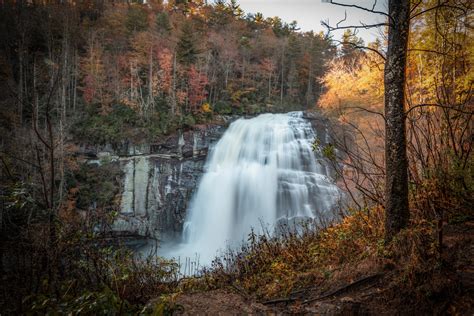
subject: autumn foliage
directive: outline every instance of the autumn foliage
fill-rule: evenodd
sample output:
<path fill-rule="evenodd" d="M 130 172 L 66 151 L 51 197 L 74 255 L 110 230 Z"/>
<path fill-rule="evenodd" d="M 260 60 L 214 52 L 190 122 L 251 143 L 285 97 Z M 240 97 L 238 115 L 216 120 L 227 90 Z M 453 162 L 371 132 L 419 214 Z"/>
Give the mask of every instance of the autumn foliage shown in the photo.
<path fill-rule="evenodd" d="M 445 7 L 418 16 L 412 20 L 412 31 L 409 44 L 407 75 L 406 117 L 411 201 L 412 207 L 425 212 L 428 217 L 442 219 L 455 212 L 453 208 L 466 210 L 472 201 L 473 184 L 471 176 L 472 164 L 472 127 L 472 70 L 473 52 L 470 44 L 474 35 L 471 29 L 460 26 L 461 15 L 454 19 L 453 10 Z M 371 49 L 356 55 L 342 55 L 331 62 L 329 72 L 321 79 L 327 89 L 317 104 L 327 113 L 332 116 L 346 132 L 338 134 L 335 140 L 344 153 L 340 158 L 344 165 L 339 171 L 344 180 L 342 184 L 363 205 L 383 204 L 384 194 L 384 167 L 383 58 Z M 383 46 L 379 42 L 368 45 L 382 53 Z M 417 7 L 417 13 L 429 7 L 430 2 Z"/>

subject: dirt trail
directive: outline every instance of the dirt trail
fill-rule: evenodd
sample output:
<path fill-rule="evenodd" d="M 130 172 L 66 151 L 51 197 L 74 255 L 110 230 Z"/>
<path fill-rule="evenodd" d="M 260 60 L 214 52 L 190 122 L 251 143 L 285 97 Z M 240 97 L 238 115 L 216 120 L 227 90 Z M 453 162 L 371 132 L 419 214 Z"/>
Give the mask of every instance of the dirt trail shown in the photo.
<path fill-rule="evenodd" d="M 259 303 L 248 300 L 241 295 L 228 290 L 217 290 L 186 295 L 181 296 L 176 303 L 180 305 L 185 309 L 182 315 L 237 315 L 260 314 L 266 314 L 272 311 L 271 309 Z"/>

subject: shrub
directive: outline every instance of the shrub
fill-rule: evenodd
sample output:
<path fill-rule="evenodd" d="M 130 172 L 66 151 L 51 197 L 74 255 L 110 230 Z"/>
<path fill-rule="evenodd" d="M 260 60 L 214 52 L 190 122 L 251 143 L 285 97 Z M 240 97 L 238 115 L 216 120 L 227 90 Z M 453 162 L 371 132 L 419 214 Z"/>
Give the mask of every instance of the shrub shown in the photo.
<path fill-rule="evenodd" d="M 119 192 L 120 183 L 117 182 L 117 178 L 122 174 L 118 164 L 113 162 L 106 162 L 99 166 L 92 164 L 82 164 L 76 172 L 70 175 L 68 183 L 70 189 L 74 187 L 78 187 L 77 200 L 77 207 L 80 209 L 87 209 L 93 205 L 99 208 L 110 206 L 115 196 Z"/>
<path fill-rule="evenodd" d="M 103 115 L 95 111 L 97 107 L 91 106 L 88 107 L 84 116 L 77 121 L 73 126 L 71 130 L 76 139 L 87 143 L 100 144 L 115 144 L 119 143 L 123 140 L 129 138 L 132 133 L 132 128 L 139 125 L 139 119 L 137 113 L 127 106 L 125 105 L 117 104 L 112 107 L 112 111 L 108 114 Z"/>
<path fill-rule="evenodd" d="M 223 101 L 217 101 L 214 106 L 214 111 L 219 114 L 227 115 L 232 114 L 232 108 L 230 103 Z"/>
<path fill-rule="evenodd" d="M 183 124 L 185 127 L 192 128 L 196 123 L 195 118 L 190 114 L 188 115 L 186 115 L 183 120 Z"/>

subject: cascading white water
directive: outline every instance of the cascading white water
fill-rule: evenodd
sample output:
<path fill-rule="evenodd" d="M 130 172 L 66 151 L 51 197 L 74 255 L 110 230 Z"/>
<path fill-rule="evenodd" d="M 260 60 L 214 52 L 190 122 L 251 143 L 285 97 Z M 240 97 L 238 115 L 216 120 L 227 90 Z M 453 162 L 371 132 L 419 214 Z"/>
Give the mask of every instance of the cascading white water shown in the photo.
<path fill-rule="evenodd" d="M 192 257 L 198 253 L 200 264 L 209 264 L 219 250 L 242 242 L 253 229 L 258 233 L 263 227 L 272 229 L 278 221 L 300 218 L 326 218 L 339 197 L 339 191 L 328 177 L 325 163 L 320 154 L 312 151 L 312 142 L 316 136 L 310 123 L 303 118 L 302 112 L 294 112 L 286 114 L 263 114 L 251 119 L 240 119 L 231 124 L 209 155 L 205 172 L 188 210 L 184 228 L 182 244 L 164 249 L 165 255 L 171 257 Z"/>

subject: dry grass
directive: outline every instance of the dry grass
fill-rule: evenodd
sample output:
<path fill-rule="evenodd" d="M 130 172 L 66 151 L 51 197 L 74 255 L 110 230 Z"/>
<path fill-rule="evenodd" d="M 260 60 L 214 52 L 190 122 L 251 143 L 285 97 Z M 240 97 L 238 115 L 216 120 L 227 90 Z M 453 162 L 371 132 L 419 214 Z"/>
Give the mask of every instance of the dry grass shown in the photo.
<path fill-rule="evenodd" d="M 263 299 L 285 296 L 295 290 L 322 283 L 332 277 L 339 271 L 363 263 L 368 266 L 370 261 L 376 263 L 389 251 L 383 245 L 383 212 L 379 207 L 369 211 L 357 211 L 346 217 L 340 222 L 319 231 L 308 225 L 299 234 L 293 230 L 287 230 L 280 237 L 270 237 L 268 233 L 260 236 L 250 235 L 249 243 L 236 252 L 229 251 L 226 255 L 215 260 L 212 267 L 205 275 L 206 282 L 216 285 L 232 284 L 241 288 L 248 293 L 254 293 L 258 298 Z"/>
<path fill-rule="evenodd" d="M 267 234 L 260 236 L 250 235 L 249 244 L 234 252 L 230 251 L 224 256 L 215 260 L 211 269 L 206 272 L 200 283 L 207 283 L 207 288 L 231 286 L 248 295 L 260 300 L 265 300 L 291 296 L 292 293 L 316 287 L 324 290 L 337 285 L 346 284 L 365 276 L 384 271 L 394 271 L 395 277 L 389 281 L 398 287 L 414 290 L 431 273 L 439 267 L 439 257 L 437 239 L 436 221 L 419 220 L 415 215 L 410 227 L 404 230 L 388 246 L 384 242 L 384 213 L 382 208 L 374 208 L 370 210 L 355 211 L 341 221 L 321 230 L 313 230 L 309 226 L 300 233 L 289 231 L 278 237 L 271 237 Z"/>

